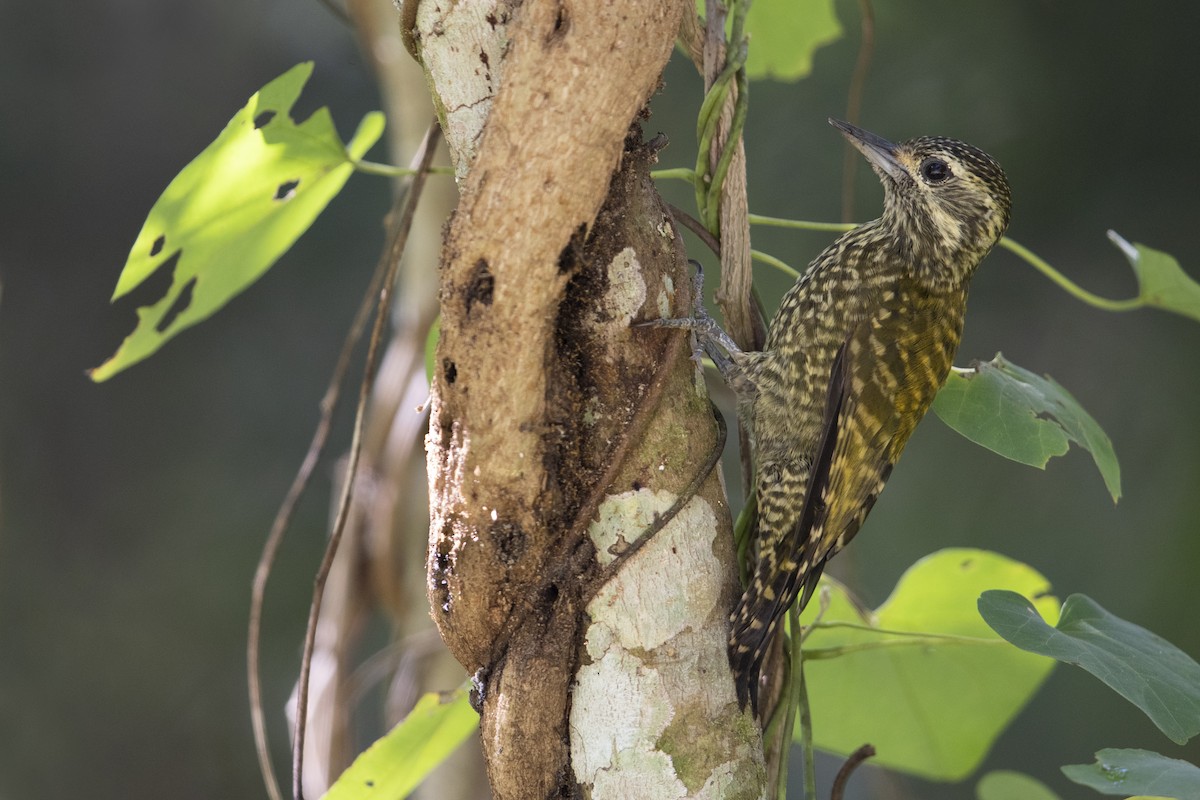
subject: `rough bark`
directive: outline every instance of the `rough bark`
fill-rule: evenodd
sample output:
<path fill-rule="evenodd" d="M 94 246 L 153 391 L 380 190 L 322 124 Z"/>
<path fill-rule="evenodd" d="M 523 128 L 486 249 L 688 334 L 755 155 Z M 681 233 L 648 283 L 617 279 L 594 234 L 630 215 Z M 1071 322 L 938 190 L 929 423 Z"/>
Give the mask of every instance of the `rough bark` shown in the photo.
<path fill-rule="evenodd" d="M 449 228 L 442 257 L 442 327 L 427 443 L 431 502 L 429 589 L 435 621 L 453 655 L 477 677 L 482 739 L 493 791 L 498 798 L 761 796 L 762 766 L 757 727 L 737 709 L 725 654 L 726 615 L 737 590 L 728 515 L 718 473 L 713 471 L 690 500 L 685 494 L 713 452 L 717 434 L 703 388 L 680 334 L 630 328 L 632 320 L 689 313 L 691 299 L 681 245 L 647 174 L 656 150 L 625 134 L 654 91 L 687 2 L 527 2 L 517 8 L 424 0 L 412 15 L 415 48 L 424 62 L 461 178 L 461 201 Z M 629 559 L 617 557 L 682 496 L 687 501 L 677 516 Z"/>

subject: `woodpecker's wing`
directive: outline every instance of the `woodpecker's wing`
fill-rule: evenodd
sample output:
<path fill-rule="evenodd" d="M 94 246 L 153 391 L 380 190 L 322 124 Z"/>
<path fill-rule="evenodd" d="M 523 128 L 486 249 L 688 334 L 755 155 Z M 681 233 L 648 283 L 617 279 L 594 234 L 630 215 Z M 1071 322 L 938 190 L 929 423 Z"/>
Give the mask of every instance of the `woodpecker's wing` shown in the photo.
<path fill-rule="evenodd" d="M 808 569 L 802 570 L 804 584 L 800 601 L 802 608 L 814 591 L 825 563 L 855 536 L 876 501 L 906 443 L 930 405 L 949 370 L 961 329 L 961 315 L 946 313 L 946 304 L 917 291 L 888 291 L 878 312 L 851 330 L 833 367 L 842 374 L 831 376 L 823 434 L 814 462 L 804 508 L 797 524 L 797 537 Z"/>
<path fill-rule="evenodd" d="M 928 407 L 949 370 L 961 330 L 965 294 L 955 298 L 930 296 L 918 287 L 902 286 L 884 291 L 875 313 L 851 330 L 836 353 L 828 384 L 822 433 L 812 461 L 802 508 L 795 524 L 760 557 L 753 584 L 742 597 L 732 619 L 730 661 L 737 677 L 739 700 L 757 707 L 759 668 L 784 612 L 799 593 L 800 609 L 809 601 L 828 559 L 855 536 L 872 507 L 908 439 Z"/>
<path fill-rule="evenodd" d="M 815 565 L 805 559 L 803 540 L 794 538 L 802 529 L 807 530 L 812 526 L 813 508 L 805 508 L 806 520 L 786 530 L 791 539 L 780 541 L 762 540 L 751 582 L 731 616 L 730 657 L 740 704 L 744 708 L 748 701 L 757 712 L 760 666 L 783 616 L 798 592 L 798 584 L 808 585 L 810 568 L 815 567 L 817 574 L 810 579 L 814 586 L 824 563 Z M 776 492 L 768 497 L 777 507 L 757 508 L 755 525 L 770 527 L 782 512 L 778 507 L 793 498 L 797 507 L 805 490 L 812 486 L 811 478 L 806 484 L 796 475 L 775 482 Z M 824 420 L 835 419 L 844 396 L 840 384 L 844 371 L 841 367 L 845 349 L 844 344 L 835 355 Z M 821 448 L 833 450 L 825 440 L 834 438 L 835 427 L 825 424 Z M 795 487 L 781 500 L 778 490 L 781 485 Z"/>

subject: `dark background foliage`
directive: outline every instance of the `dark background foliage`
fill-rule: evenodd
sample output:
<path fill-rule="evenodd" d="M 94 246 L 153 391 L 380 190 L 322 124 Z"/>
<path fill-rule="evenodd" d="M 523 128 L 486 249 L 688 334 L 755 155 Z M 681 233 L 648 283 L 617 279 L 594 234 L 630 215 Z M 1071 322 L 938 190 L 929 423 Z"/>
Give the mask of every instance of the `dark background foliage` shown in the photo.
<path fill-rule="evenodd" d="M 305 448 L 337 346 L 377 254 L 389 188 L 383 180 L 357 176 L 307 236 L 248 294 L 144 364 L 100 387 L 84 378 L 132 328 L 134 304 L 105 302 L 145 214 L 172 176 L 212 139 L 253 90 L 302 59 L 318 63 L 300 112 L 330 104 L 344 136 L 378 100 L 350 33 L 311 0 L 0 4 L 0 742 L 0 797 L 248 797 L 261 795 L 251 745 L 244 686 L 244 632 L 251 574 L 266 529 Z M 1155 311 L 1115 315 L 1082 306 L 1005 252 L 990 256 L 975 280 L 960 364 L 997 352 L 1068 387 L 1110 433 L 1123 466 L 1125 498 L 1114 508 L 1087 456 L 1075 452 L 1040 473 L 979 450 L 932 418 L 923 424 L 841 571 L 874 606 L 912 561 L 944 545 L 985 547 L 1025 561 L 1046 573 L 1062 596 L 1078 590 L 1200 656 L 1195 579 L 1200 558 L 1200 416 L 1194 399 L 1200 386 L 1200 325 Z M 1200 71 L 1184 0 L 1147 4 L 962 3 L 940 1 L 878 8 L 878 41 L 862 124 L 891 138 L 944 133 L 977 143 L 1004 163 L 1016 195 L 1012 235 L 1090 289 L 1118 298 L 1134 293 L 1125 259 L 1103 238 L 1106 227 L 1173 254 L 1193 276 L 1200 275 L 1200 152 L 1194 95 Z M 823 120 L 841 115 L 857 45 L 855 5 L 838 6 L 849 36 L 817 54 L 814 76 L 796 85 L 754 84 L 747 133 L 752 210 L 829 221 L 838 215 L 843 144 Z M 1200 748 L 1175 748 L 1132 708 L 1085 675 L 1062 666 L 998 744 L 986 766 L 1031 771 L 1069 798 L 1091 796 L 1057 776 L 1058 764 L 1087 762 L 1098 747 L 1145 747 L 1200 762 Z M 331 467 L 325 467 L 278 568 L 268 606 L 265 673 L 271 709 L 287 700 L 325 522 Z M 676 57 L 648 128 L 671 135 L 664 165 L 690 165 L 698 87 L 690 68 Z M 801 267 L 829 240 L 827 235 L 759 230 L 754 245 Z M 872 797 L 963 798 L 971 788 L 859 780 Z M 880 193 L 866 169 L 859 169 L 857 208 L 862 219 L 878 211 Z M 764 295 L 772 306 L 786 282 L 766 271 Z M 677 204 L 689 203 L 689 189 L 668 189 Z"/>

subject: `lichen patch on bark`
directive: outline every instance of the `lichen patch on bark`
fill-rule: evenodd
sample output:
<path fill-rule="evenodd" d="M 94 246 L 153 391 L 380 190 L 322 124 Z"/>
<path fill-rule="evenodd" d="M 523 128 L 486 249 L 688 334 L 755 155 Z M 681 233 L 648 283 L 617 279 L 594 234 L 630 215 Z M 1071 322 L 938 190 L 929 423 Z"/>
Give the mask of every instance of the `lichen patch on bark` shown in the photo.
<path fill-rule="evenodd" d="M 712 556 L 718 524 L 713 508 L 703 497 L 696 496 L 660 531 L 636 553 L 587 605 L 590 624 L 585 635 L 586 663 L 576 672 L 570 724 L 572 762 L 576 778 L 591 797 L 687 798 L 694 797 L 727 798 L 736 785 L 761 787 L 761 779 L 745 781 L 736 771 L 756 761 L 749 751 L 754 737 L 739 737 L 730 718 L 739 714 L 731 683 L 718 681 L 698 686 L 694 676 L 727 671 L 724 636 L 721 566 Z M 610 564 L 624 544 L 621 531 L 643 530 L 675 503 L 677 494 L 644 488 L 606 497 L 589 529 L 600 562 Z"/>
<path fill-rule="evenodd" d="M 708 619 L 718 605 L 723 578 L 720 564 L 712 555 L 712 542 L 717 530 L 716 516 L 711 506 L 701 496 L 695 496 L 598 592 L 586 609 L 593 620 L 592 628 L 606 624 L 616 633 L 618 645 L 627 649 L 656 649 L 691 624 Z M 601 504 L 596 521 L 589 528 L 600 562 L 611 561 L 622 532 L 644 530 L 673 505 L 677 495 L 664 490 L 640 489 L 609 497 Z M 656 609 L 654 614 L 631 613 L 621 605 Z M 588 653 L 594 658 L 600 654 L 593 652 L 589 628 Z"/>
<path fill-rule="evenodd" d="M 608 273 L 608 286 L 602 306 L 612 317 L 607 323 L 624 335 L 630 324 L 640 312 L 646 300 L 647 290 L 642 274 L 642 267 L 633 247 L 625 247 L 610 261 Z"/>

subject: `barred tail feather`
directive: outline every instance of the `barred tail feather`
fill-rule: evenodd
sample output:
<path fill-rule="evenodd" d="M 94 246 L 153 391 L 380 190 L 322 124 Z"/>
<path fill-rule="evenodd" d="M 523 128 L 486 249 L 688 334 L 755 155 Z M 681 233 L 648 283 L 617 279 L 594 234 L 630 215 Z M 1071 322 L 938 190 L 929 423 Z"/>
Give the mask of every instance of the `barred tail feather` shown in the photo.
<path fill-rule="evenodd" d="M 759 562 L 754 581 L 746 590 L 731 617 L 729 656 L 739 702 L 744 709 L 749 702 L 755 714 L 758 709 L 758 693 L 762 663 L 787 611 L 802 589 L 801 610 L 808 601 L 820 578 L 823 564 L 815 566 L 806 561 L 799 564 L 781 564 L 777 569 L 771 558 Z"/>

